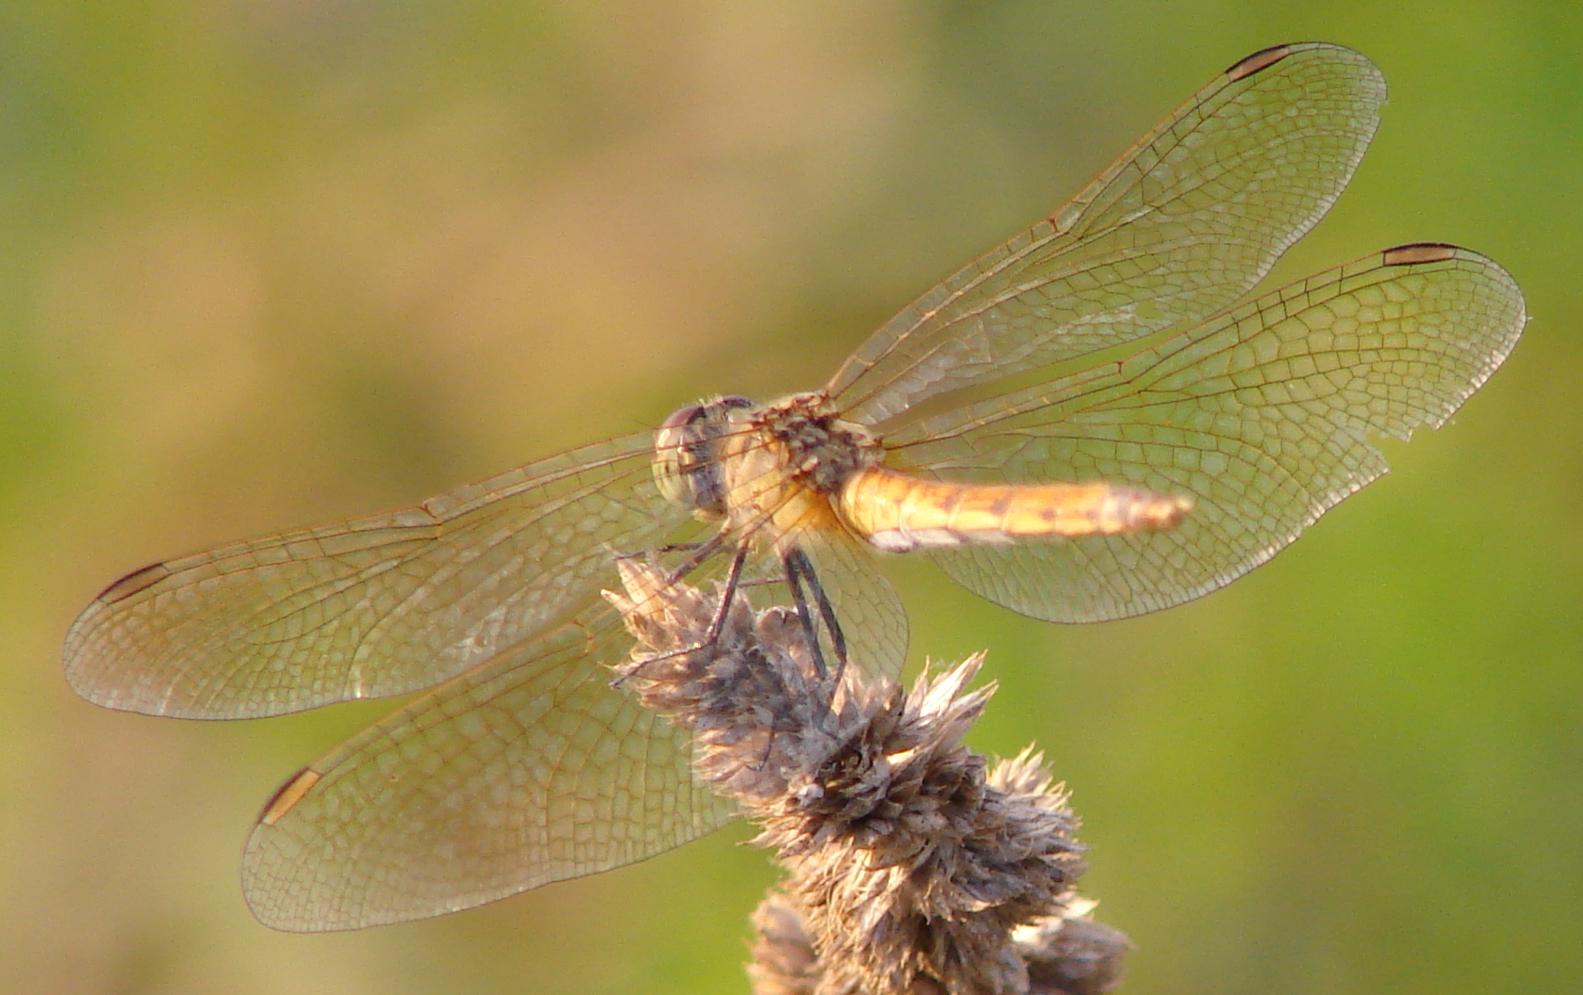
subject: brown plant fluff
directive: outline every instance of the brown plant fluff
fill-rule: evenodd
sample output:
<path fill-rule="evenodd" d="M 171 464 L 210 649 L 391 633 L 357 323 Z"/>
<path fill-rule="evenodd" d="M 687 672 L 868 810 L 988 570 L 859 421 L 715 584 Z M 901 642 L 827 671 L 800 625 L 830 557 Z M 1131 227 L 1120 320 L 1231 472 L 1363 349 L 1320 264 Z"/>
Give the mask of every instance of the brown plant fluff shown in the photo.
<path fill-rule="evenodd" d="M 796 614 L 779 606 L 755 612 L 743 597 L 735 599 L 718 639 L 701 647 L 720 598 L 673 582 L 652 562 L 628 558 L 617 561 L 626 593 L 605 592 L 638 641 L 631 660 L 616 670 L 646 706 L 692 730 L 696 746 L 695 769 L 716 791 L 737 801 L 762 831 L 754 842 L 773 847 L 790 876 L 754 915 L 759 934 L 749 972 L 757 993 L 1070 993 L 1088 995 L 1113 989 L 1127 943 L 1123 935 L 1088 918 L 1091 905 L 1072 890 L 1084 866 L 1065 789 L 1054 783 L 1031 748 L 989 770 L 983 757 L 962 747 L 962 737 L 993 694 L 994 685 L 964 691 L 983 663 L 982 653 L 905 691 L 889 682 L 868 683 L 850 668 L 840 684 L 818 677 Z"/>

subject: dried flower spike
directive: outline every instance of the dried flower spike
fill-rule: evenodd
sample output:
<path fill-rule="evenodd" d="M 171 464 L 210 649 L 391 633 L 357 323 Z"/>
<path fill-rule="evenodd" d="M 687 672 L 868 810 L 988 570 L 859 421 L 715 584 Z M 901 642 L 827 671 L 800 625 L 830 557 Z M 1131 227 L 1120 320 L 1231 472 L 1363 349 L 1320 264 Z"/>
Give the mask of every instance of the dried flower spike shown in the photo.
<path fill-rule="evenodd" d="M 981 653 L 907 691 L 889 682 L 867 682 L 851 668 L 837 689 L 818 677 L 802 628 L 788 608 L 757 610 L 736 598 L 714 643 L 703 645 L 719 599 L 682 584 L 667 584 L 663 570 L 648 560 L 619 560 L 625 593 L 605 592 L 639 642 L 620 677 L 646 705 L 694 732 L 697 771 L 718 793 L 735 799 L 761 830 L 755 842 L 774 848 L 790 876 L 754 915 L 759 934 L 750 973 L 758 993 L 1098 993 L 1114 988 L 1127 942 L 1121 934 L 1088 918 L 1092 905 L 1073 891 L 1084 866 L 1065 789 L 1053 782 L 1032 749 L 991 768 L 960 741 L 994 692 L 994 685 L 965 691 L 983 662 Z"/>

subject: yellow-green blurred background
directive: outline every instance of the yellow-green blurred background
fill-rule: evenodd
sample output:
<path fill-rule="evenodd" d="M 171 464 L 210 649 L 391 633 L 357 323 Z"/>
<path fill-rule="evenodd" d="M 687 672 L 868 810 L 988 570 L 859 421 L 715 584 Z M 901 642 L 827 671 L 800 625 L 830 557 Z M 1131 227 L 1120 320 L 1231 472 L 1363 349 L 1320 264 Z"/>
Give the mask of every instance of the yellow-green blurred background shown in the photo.
<path fill-rule="evenodd" d="M 767 395 L 817 384 L 869 330 L 941 275 L 1053 207 L 1218 69 L 1268 43 L 1317 37 L 1360 47 L 1383 67 L 1393 91 L 1374 149 L 1330 218 L 1280 265 L 1276 281 L 1409 239 L 1460 241 L 1498 258 L 1523 284 L 1534 320 L 1509 363 L 1445 430 L 1388 448 L 1397 472 L 1329 516 L 1275 563 L 1204 601 L 1140 620 L 1079 629 L 1037 625 L 908 572 L 915 651 L 953 659 L 984 645 L 1001 689 L 973 742 L 1001 754 L 1036 739 L 1073 790 L 1093 859 L 1085 888 L 1136 944 L 1125 991 L 1232 993 L 1574 991 L 1583 972 L 1583 437 L 1579 276 L 1583 247 L 1583 16 L 1555 3 L 1302 4 L 1283 15 L 1240 4 L 591 4 L 158 1 L 142 4 L 8 4 L 0 15 L 0 745 L 0 990 L 23 992 L 742 992 L 748 915 L 774 873 L 739 827 L 643 864 L 439 920 L 328 937 L 275 934 L 253 923 L 238 892 L 238 851 L 259 805 L 286 775 L 386 708 L 378 704 L 265 722 L 205 725 L 109 713 L 78 700 L 61 680 L 57 646 L 72 616 L 103 584 L 140 563 L 264 531 L 401 504 L 579 441 L 647 425 L 702 391 Z"/>

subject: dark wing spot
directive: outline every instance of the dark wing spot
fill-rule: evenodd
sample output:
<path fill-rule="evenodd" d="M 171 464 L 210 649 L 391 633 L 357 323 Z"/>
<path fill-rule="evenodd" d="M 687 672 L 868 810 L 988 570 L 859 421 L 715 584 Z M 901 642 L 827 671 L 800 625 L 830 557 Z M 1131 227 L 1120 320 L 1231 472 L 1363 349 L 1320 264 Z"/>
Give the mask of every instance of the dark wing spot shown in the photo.
<path fill-rule="evenodd" d="M 1235 81 L 1253 75 L 1286 58 L 1291 52 L 1290 46 L 1284 44 L 1266 48 L 1251 54 L 1229 67 L 1226 72 L 1229 81 Z"/>
<path fill-rule="evenodd" d="M 130 572 L 108 586 L 95 599 L 106 604 L 111 604 L 131 596 L 155 584 L 171 574 L 169 570 L 163 563 L 154 563 Z"/>
<path fill-rule="evenodd" d="M 1441 261 L 1454 258 L 1458 250 L 1456 246 L 1445 243 L 1426 243 L 1403 244 L 1383 251 L 1382 260 L 1384 266 L 1407 265 L 1417 263 Z"/>

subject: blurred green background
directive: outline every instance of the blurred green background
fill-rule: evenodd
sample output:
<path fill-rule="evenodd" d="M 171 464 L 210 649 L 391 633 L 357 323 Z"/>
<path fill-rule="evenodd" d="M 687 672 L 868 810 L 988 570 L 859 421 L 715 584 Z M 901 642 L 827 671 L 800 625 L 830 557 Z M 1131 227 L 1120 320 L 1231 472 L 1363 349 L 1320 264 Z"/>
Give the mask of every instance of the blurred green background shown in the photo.
<path fill-rule="evenodd" d="M 1583 967 L 1583 616 L 1583 434 L 1577 262 L 1583 255 L 1583 18 L 1571 4 L 1305 4 L 1285 15 L 1233 3 L 683 5 L 153 2 L 141 5 L 8 4 L 0 15 L 0 674 L 0 990 L 23 992 L 742 992 L 748 915 L 774 873 L 740 827 L 643 864 L 439 920 L 328 937 L 273 934 L 250 919 L 236 884 L 239 850 L 256 810 L 284 777 L 389 706 L 376 704 L 251 724 L 184 723 L 111 713 L 77 700 L 59 676 L 59 640 L 76 610 L 130 567 L 233 538 L 405 503 L 573 443 L 650 424 L 701 392 L 765 395 L 816 385 L 867 332 L 939 277 L 1057 204 L 1212 74 L 1257 47 L 1316 37 L 1357 46 L 1382 66 L 1393 88 L 1382 128 L 1348 195 L 1275 273 L 1276 282 L 1409 239 L 1460 241 L 1498 258 L 1523 284 L 1534 320 L 1509 363 L 1445 430 L 1388 448 L 1396 473 L 1331 514 L 1275 563 L 1206 600 L 1139 620 L 1077 629 L 1033 624 L 908 570 L 915 652 L 952 659 L 985 645 L 1001 690 L 973 743 L 1005 755 L 1036 739 L 1073 790 L 1093 862 L 1084 888 L 1134 941 L 1127 992 L 1295 993 L 1574 990 Z"/>

